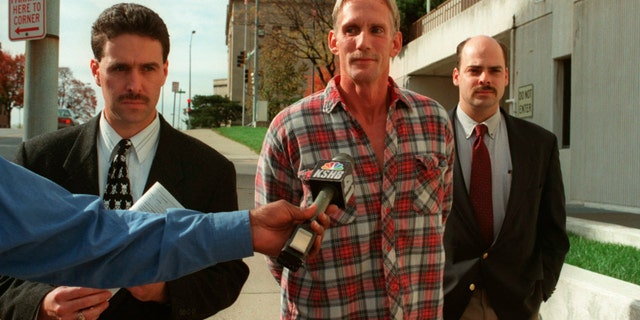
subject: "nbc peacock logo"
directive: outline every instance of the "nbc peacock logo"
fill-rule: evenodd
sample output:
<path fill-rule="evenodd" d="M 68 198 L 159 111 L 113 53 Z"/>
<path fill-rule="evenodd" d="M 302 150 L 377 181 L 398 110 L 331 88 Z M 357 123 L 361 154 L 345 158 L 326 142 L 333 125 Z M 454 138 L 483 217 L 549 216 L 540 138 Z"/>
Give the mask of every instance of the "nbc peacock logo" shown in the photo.
<path fill-rule="evenodd" d="M 340 162 L 335 161 L 331 161 L 324 164 L 321 168 L 323 170 L 344 171 L 344 164 Z"/>

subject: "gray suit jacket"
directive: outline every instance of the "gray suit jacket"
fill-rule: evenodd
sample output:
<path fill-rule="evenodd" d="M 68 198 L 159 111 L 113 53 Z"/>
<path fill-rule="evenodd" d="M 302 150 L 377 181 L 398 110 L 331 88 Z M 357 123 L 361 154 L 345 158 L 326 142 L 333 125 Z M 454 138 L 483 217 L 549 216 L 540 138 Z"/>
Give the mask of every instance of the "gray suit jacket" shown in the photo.
<path fill-rule="evenodd" d="M 237 210 L 236 176 L 233 164 L 221 154 L 200 141 L 184 134 L 173 128 L 161 117 L 159 144 L 146 182 L 145 191 L 158 181 L 172 193 L 181 204 L 187 208 L 205 212 L 216 212 Z M 121 290 L 111 299 L 110 306 L 99 319 L 203 319 L 231 305 L 236 300 L 249 273 L 248 267 L 240 260 L 217 265 L 167 283 L 170 297 L 169 305 L 137 301 L 125 290 Z M 47 177 L 74 193 L 99 194 L 96 138 L 99 131 L 99 117 L 95 117 L 85 124 L 41 135 L 23 143 L 18 151 L 16 162 L 43 176 Z M 0 319 L 33 319 L 41 300 L 53 287 L 45 284 L 33 283 L 2 276 L 0 280 Z"/>
<path fill-rule="evenodd" d="M 454 163 L 454 190 L 452 211 L 447 220 L 444 238 L 446 257 L 444 285 L 445 291 L 444 319 L 459 319 L 472 296 L 471 283 L 486 290 L 499 319 L 527 319 L 538 310 L 540 303 L 551 295 L 557 282 L 569 244 L 565 229 L 566 220 L 564 191 L 556 136 L 535 124 L 508 115 L 501 110 L 506 122 L 513 169 L 511 187 L 503 225 L 494 244 L 488 249 L 484 248 L 479 227 L 476 221 L 463 178 L 459 158 Z M 455 129 L 455 108 L 449 112 Z"/>

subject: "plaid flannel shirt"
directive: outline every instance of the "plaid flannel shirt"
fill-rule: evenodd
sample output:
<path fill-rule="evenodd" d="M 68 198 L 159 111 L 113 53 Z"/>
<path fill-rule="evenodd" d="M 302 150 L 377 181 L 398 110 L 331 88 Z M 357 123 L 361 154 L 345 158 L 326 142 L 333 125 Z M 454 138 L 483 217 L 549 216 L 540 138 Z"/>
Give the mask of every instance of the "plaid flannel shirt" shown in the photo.
<path fill-rule="evenodd" d="M 307 207 L 314 201 L 307 181 L 318 160 L 328 160 L 342 151 L 354 157 L 354 196 L 339 215 L 331 217 L 333 226 L 326 231 L 320 253 L 295 272 L 282 267 L 271 257 L 267 261 L 274 276 L 282 288 L 282 319 L 438 319 L 442 318 L 444 253 L 442 240 L 447 216 L 451 209 L 452 187 L 453 136 L 450 121 L 444 109 L 436 101 L 398 87 L 390 77 L 389 86 L 392 96 L 387 119 L 383 170 L 379 168 L 372 148 L 364 131 L 345 106 L 337 88 L 339 76 L 330 81 L 326 89 L 287 107 L 273 120 L 265 138 L 256 176 L 256 204 L 260 205 L 282 199 Z"/>

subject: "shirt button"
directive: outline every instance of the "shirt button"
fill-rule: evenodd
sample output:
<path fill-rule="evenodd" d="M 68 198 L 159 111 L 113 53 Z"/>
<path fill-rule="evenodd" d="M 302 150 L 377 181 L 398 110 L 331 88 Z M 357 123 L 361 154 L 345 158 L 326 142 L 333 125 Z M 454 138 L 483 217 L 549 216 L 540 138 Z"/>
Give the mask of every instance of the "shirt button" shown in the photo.
<path fill-rule="evenodd" d="M 469 285 L 469 290 L 471 291 L 475 291 L 476 288 L 475 283 L 474 285 L 473 283 Z"/>
<path fill-rule="evenodd" d="M 487 259 L 489 255 L 488 254 L 486 251 L 482 256 L 482 259 Z"/>

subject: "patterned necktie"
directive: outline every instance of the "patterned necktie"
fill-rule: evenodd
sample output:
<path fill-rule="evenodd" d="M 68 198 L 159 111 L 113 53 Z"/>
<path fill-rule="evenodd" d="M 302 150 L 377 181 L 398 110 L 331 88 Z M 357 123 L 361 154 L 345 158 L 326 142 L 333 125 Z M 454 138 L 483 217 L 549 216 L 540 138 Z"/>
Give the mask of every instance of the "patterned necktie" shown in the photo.
<path fill-rule="evenodd" d="M 489 153 L 484 141 L 484 136 L 488 130 L 485 124 L 480 124 L 475 127 L 476 138 L 472 147 L 472 163 L 470 185 L 470 199 L 483 237 L 488 247 L 493 241 L 493 220 L 491 164 Z"/>
<path fill-rule="evenodd" d="M 130 179 L 129 181 L 126 159 L 126 153 L 132 145 L 131 141 L 128 139 L 123 139 L 119 142 L 117 153 L 111 163 L 108 174 L 107 183 L 103 199 L 105 207 L 108 209 L 126 209 L 130 208 L 133 202 L 131 192 Z"/>

